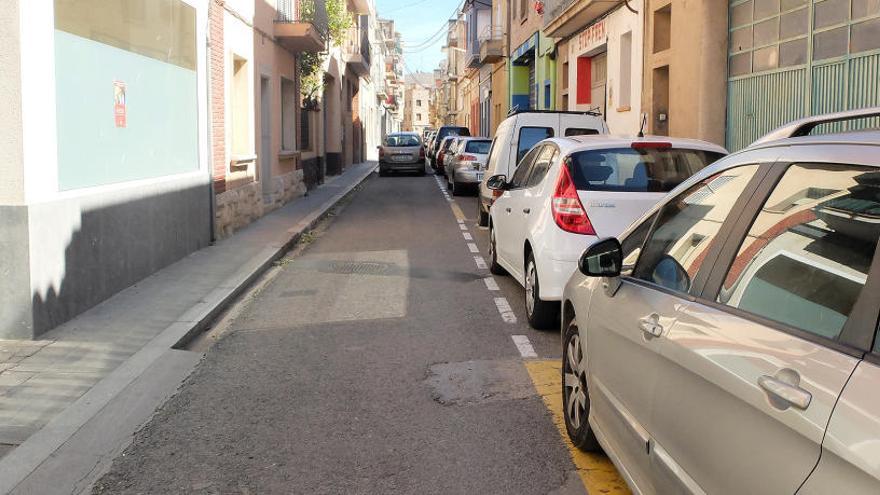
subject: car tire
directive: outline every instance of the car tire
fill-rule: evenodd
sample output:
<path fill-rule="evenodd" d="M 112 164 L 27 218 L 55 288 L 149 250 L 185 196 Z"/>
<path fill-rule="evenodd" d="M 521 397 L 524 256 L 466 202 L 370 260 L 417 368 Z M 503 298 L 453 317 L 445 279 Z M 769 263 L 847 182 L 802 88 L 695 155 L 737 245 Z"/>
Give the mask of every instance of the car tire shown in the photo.
<path fill-rule="evenodd" d="M 389 175 L 388 171 L 387 170 L 380 167 L 379 172 L 379 176 L 381 177 L 385 177 Z"/>
<path fill-rule="evenodd" d="M 586 380 L 586 366 L 583 343 L 581 340 L 576 320 L 572 319 L 565 329 L 563 339 L 562 372 L 562 390 L 564 421 L 567 433 L 573 444 L 580 450 L 591 452 L 598 452 L 602 449 L 589 423 L 590 400 Z M 574 393 L 576 398 L 571 398 Z"/>
<path fill-rule="evenodd" d="M 477 214 L 478 221 L 477 223 L 479 227 L 484 227 L 488 226 L 489 218 L 489 214 L 483 210 L 482 206 L 482 202 L 478 191 L 477 204 L 478 216 Z"/>
<path fill-rule="evenodd" d="M 453 196 L 460 196 L 461 194 L 461 189 L 462 187 L 460 183 L 456 183 L 454 173 L 454 171 L 450 180 L 451 186 L 451 191 Z"/>
<path fill-rule="evenodd" d="M 421 169 L 417 171 L 417 176 L 424 176 L 426 173 L 425 166 L 424 162 Z"/>
<path fill-rule="evenodd" d="M 506 275 L 507 271 L 497 262 L 497 253 L 494 229 L 490 224 L 489 229 L 489 246 L 488 250 L 489 260 L 488 264 L 490 273 L 497 275 Z"/>
<path fill-rule="evenodd" d="M 537 267 L 533 254 L 529 253 L 526 259 L 524 278 L 525 309 L 528 321 L 533 328 L 542 330 L 549 329 L 554 327 L 559 313 L 559 304 L 551 301 L 544 301 L 540 299 L 539 294 L 540 283 L 539 281 Z"/>

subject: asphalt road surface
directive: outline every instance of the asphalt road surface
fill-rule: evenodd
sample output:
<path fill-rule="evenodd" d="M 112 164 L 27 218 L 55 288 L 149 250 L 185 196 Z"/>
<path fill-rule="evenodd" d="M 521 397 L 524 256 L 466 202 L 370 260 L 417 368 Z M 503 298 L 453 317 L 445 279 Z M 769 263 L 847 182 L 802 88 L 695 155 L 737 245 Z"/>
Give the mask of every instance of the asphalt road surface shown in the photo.
<path fill-rule="evenodd" d="M 508 277 L 491 277 L 480 259 L 486 256 L 487 231 L 475 227 L 475 197 L 446 198 L 440 182 L 430 173 L 426 176 L 370 177 L 351 200 L 305 248 L 285 259 L 228 319 L 199 366 L 177 394 L 164 405 L 94 487 L 96 493 L 584 493 L 587 486 L 605 494 L 625 491 L 606 459 L 573 453 L 560 432 L 558 386 L 559 333 L 532 331 L 525 321 L 522 289 Z"/>

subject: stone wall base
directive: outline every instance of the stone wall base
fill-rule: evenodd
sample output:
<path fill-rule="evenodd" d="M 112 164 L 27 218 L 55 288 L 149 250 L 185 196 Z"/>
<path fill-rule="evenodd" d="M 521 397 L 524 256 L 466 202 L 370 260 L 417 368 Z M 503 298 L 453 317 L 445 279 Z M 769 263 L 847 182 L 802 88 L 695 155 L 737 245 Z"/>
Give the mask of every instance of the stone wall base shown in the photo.
<path fill-rule="evenodd" d="M 271 178 L 272 188 L 268 198 L 264 202 L 262 184 L 259 180 L 216 195 L 215 200 L 215 235 L 217 239 L 225 238 L 264 215 L 305 194 L 306 188 L 302 170 L 296 170 L 289 173 Z"/>

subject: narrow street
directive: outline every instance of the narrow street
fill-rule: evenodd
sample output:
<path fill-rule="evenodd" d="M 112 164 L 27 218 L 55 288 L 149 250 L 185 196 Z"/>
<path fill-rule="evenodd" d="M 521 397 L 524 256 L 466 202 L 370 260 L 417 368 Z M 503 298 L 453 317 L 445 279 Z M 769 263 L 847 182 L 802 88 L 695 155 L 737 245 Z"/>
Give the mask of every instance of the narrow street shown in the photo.
<path fill-rule="evenodd" d="M 338 216 L 297 256 L 285 258 L 258 291 L 252 294 L 178 394 L 162 407 L 94 488 L 96 493 L 583 493 L 589 477 L 599 475 L 602 492 L 615 492 L 623 486 L 605 459 L 593 459 L 580 473 L 548 406 L 558 392 L 559 333 L 532 331 L 525 322 L 521 289 L 512 279 L 491 276 L 477 257 L 485 257 L 487 232 L 475 226 L 475 197 L 446 198 L 439 179 L 431 175 L 370 177 Z"/>

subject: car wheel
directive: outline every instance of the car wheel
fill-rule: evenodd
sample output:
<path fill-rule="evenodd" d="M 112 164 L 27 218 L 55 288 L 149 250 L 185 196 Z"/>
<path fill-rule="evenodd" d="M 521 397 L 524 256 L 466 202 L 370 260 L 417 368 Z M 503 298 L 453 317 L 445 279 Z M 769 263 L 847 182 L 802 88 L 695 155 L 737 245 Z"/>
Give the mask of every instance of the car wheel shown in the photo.
<path fill-rule="evenodd" d="M 422 168 L 417 171 L 417 175 L 419 176 L 423 176 L 426 174 L 426 170 L 425 169 L 426 165 L 424 162 L 422 165 Z"/>
<path fill-rule="evenodd" d="M 482 206 L 482 202 L 478 192 L 477 204 L 478 216 L 477 214 L 478 220 L 478 226 L 483 227 L 487 227 L 489 220 L 489 214 L 483 210 Z"/>
<path fill-rule="evenodd" d="M 579 449 L 592 452 L 601 451 L 601 447 L 590 426 L 588 420 L 590 404 L 586 378 L 586 358 L 576 321 L 573 318 L 565 330 L 562 362 L 562 391 L 565 427 L 569 437 L 574 445 Z"/>
<path fill-rule="evenodd" d="M 379 176 L 381 177 L 385 177 L 388 176 L 388 171 L 382 168 L 380 168 L 379 172 Z"/>
<path fill-rule="evenodd" d="M 529 253 L 526 262 L 524 282 L 525 294 L 525 303 L 526 311 L 529 323 L 534 329 L 549 329 L 554 326 L 559 312 L 559 304 L 549 301 L 544 301 L 539 298 L 539 283 L 537 267 L 532 253 Z"/>
<path fill-rule="evenodd" d="M 505 275 L 507 272 L 502 266 L 498 264 L 497 259 L 496 241 L 495 238 L 494 230 L 490 224 L 489 233 L 489 245 L 488 249 L 489 259 L 489 270 L 492 274 L 499 275 Z"/>
<path fill-rule="evenodd" d="M 461 185 L 457 184 L 455 181 L 454 171 L 451 178 L 451 182 L 452 186 L 451 189 L 453 197 L 454 196 L 459 196 L 461 193 Z"/>
<path fill-rule="evenodd" d="M 452 190 L 452 184 L 450 181 L 448 176 L 446 176 L 445 179 L 447 190 Z"/>

